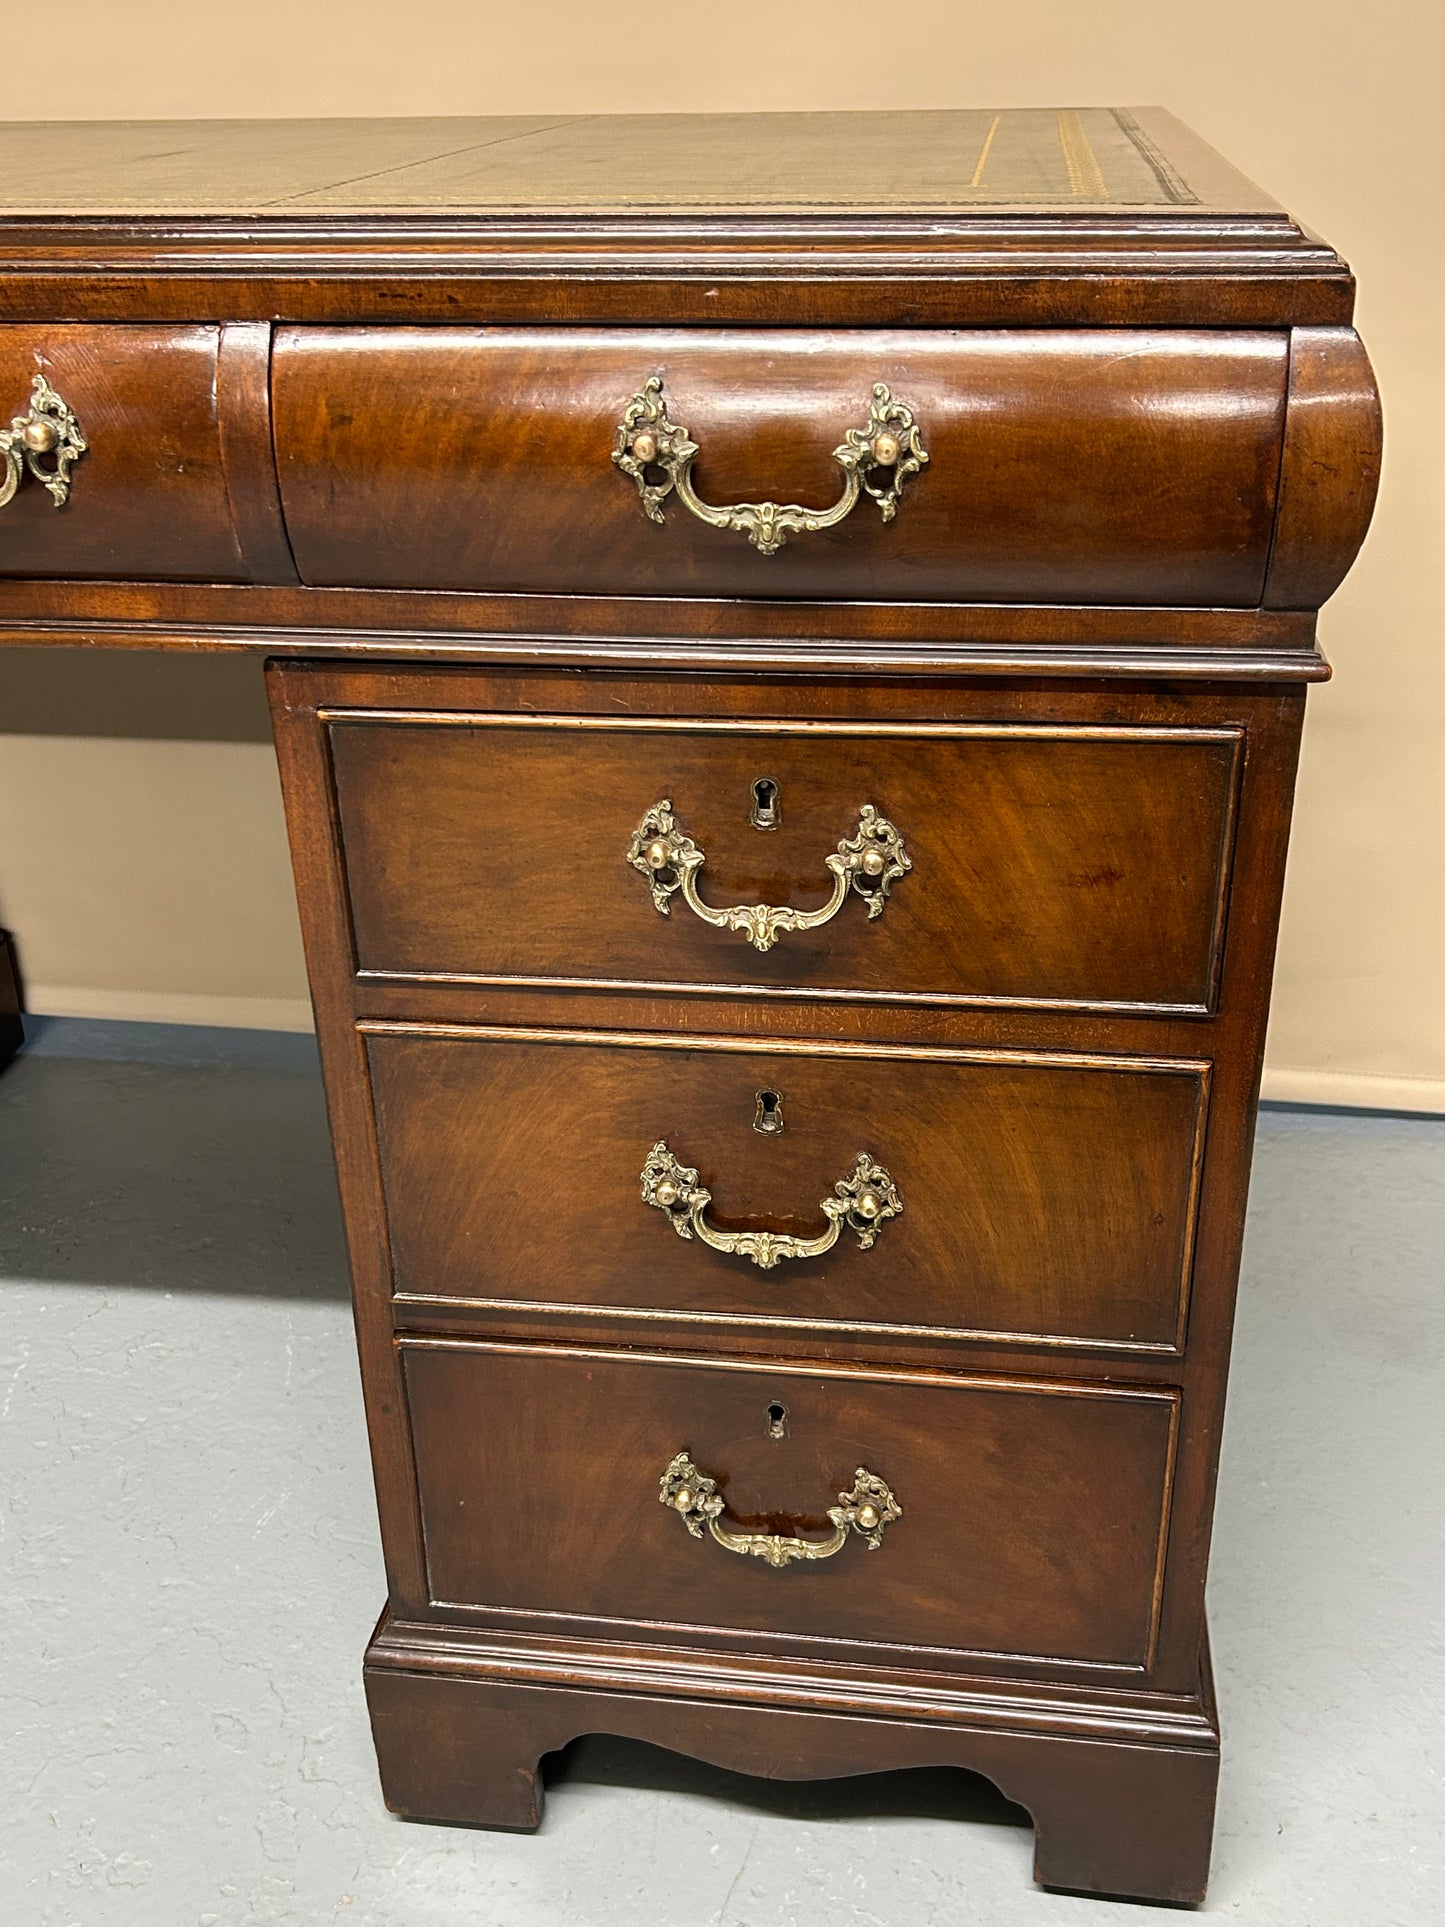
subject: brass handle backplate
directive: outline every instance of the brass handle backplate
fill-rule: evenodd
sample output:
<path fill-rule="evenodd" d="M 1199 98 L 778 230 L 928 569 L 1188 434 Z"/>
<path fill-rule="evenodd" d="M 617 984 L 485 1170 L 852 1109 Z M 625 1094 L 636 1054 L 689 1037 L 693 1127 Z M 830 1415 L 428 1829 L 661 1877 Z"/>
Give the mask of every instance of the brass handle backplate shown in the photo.
<path fill-rule="evenodd" d="M 47 489 L 57 507 L 65 505 L 70 487 L 70 470 L 88 447 L 73 411 L 41 374 L 33 378 L 30 405 L 26 413 L 13 418 L 8 429 L 0 430 L 0 452 L 5 471 L 0 482 L 0 507 L 4 507 L 15 495 L 27 471 Z"/>
<path fill-rule="evenodd" d="M 691 513 L 710 527 L 742 533 L 762 555 L 776 554 L 791 533 L 814 533 L 840 524 L 865 492 L 876 504 L 885 523 L 894 519 L 905 483 L 929 461 L 912 409 L 893 399 L 886 384 L 875 383 L 868 418 L 861 427 L 848 430 L 843 443 L 831 453 L 844 472 L 843 494 L 831 508 L 815 509 L 766 501 L 714 506 L 702 501 L 693 487 L 692 466 L 700 450 L 686 430 L 668 417 L 660 376 L 652 376 L 631 399 L 618 426 L 613 462 L 636 483 L 645 514 L 656 523 L 664 522 L 662 503 L 673 490 Z"/>
<path fill-rule="evenodd" d="M 685 1450 L 675 1456 L 660 1479 L 659 1501 L 679 1514 L 692 1537 L 701 1539 L 705 1531 L 728 1551 L 763 1558 L 769 1566 L 780 1569 L 795 1561 L 814 1562 L 833 1557 L 855 1532 L 871 1550 L 879 1549 L 886 1526 L 902 1517 L 902 1508 L 885 1482 L 863 1466 L 856 1469 L 853 1486 L 838 1495 L 838 1504 L 826 1512 L 834 1530 L 826 1540 L 809 1540 L 799 1535 L 736 1531 L 719 1523 L 725 1502 L 717 1491 L 717 1481 L 699 1470 Z"/>
<path fill-rule="evenodd" d="M 862 1249 L 871 1249 L 882 1225 L 903 1211 L 903 1202 L 888 1172 L 866 1153 L 859 1152 L 853 1170 L 836 1184 L 834 1195 L 824 1198 L 819 1206 L 827 1221 L 825 1230 L 813 1239 L 766 1231 L 721 1232 L 708 1225 L 704 1216 L 713 1194 L 699 1182 L 698 1170 L 682 1165 L 662 1139 L 653 1145 L 640 1175 L 642 1201 L 664 1212 L 676 1233 L 685 1240 L 695 1237 L 717 1251 L 747 1258 L 763 1269 L 772 1269 L 782 1260 L 819 1257 L 836 1245 L 845 1225 L 854 1232 Z"/>
<path fill-rule="evenodd" d="M 647 879 L 656 909 L 669 916 L 672 896 L 678 892 L 696 916 L 715 928 L 740 932 L 759 952 L 771 949 L 782 932 L 814 929 L 830 921 L 842 907 L 851 889 L 867 900 L 869 919 L 880 916 L 885 907 L 892 884 L 913 867 L 897 828 L 867 803 L 861 807 L 857 831 L 822 860 L 834 878 L 832 895 L 822 907 L 809 911 L 761 904 L 714 908 L 704 903 L 697 892 L 697 876 L 707 860 L 703 851 L 679 828 L 669 799 L 664 798 L 648 810 L 634 831 L 625 859 Z"/>

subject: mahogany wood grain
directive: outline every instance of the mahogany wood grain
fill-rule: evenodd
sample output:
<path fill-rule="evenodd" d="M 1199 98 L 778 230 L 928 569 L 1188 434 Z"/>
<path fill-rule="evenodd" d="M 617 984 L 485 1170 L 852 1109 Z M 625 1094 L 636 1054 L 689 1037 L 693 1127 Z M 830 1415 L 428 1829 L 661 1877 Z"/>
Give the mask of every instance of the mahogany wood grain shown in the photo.
<path fill-rule="evenodd" d="M 960 1766 L 985 1775 L 1012 1800 L 1028 1809 L 1035 1825 L 1035 1878 L 1046 1885 L 1081 1893 L 1118 1894 L 1185 1905 L 1203 1900 L 1207 1885 L 1218 1765 L 1217 1745 L 1138 1742 L 1073 1730 L 1065 1736 L 923 1720 L 905 1713 L 889 1720 L 781 1705 L 768 1709 L 768 1772 L 778 1780 L 842 1777 L 903 1766 Z M 583 1733 L 609 1733 L 666 1746 L 734 1771 L 758 1770 L 757 1709 L 690 1698 L 682 1691 L 654 1697 L 588 1689 L 578 1681 L 541 1685 L 507 1683 L 505 1676 L 418 1669 L 419 1652 L 402 1664 L 377 1640 L 366 1668 L 366 1689 L 387 1804 L 406 1816 L 530 1832 L 542 1822 L 541 1760 Z"/>
<path fill-rule="evenodd" d="M 275 666 L 270 674 L 314 970 L 333 1001 L 323 1031 L 348 1071 L 333 1092 L 333 1114 L 347 1147 L 342 1170 L 368 1226 L 381 1220 L 378 1151 L 368 1089 L 353 1081 L 357 1018 L 617 1030 L 944 1044 L 956 1048 L 1035 1048 L 1212 1060 L 1209 1129 L 1201 1173 L 1187 1355 L 1156 1375 L 1185 1388 L 1155 1680 L 1182 1695 L 1197 1681 L 1208 1529 L 1272 954 L 1302 703 L 1299 689 L 1017 678 L 693 677 L 625 671 L 580 676 L 563 669 L 330 666 Z M 1215 1013 L 1206 1026 L 1186 1015 L 847 1002 L 807 995 L 789 999 L 572 986 L 496 986 L 355 979 L 326 743 L 318 711 L 377 707 L 499 713 L 793 719 L 1168 726 L 1242 732 L 1243 751 L 1230 897 L 1255 911 L 1228 919 Z M 943 1346 L 894 1334 L 886 1353 L 963 1369 L 1051 1374 L 1099 1368 L 1085 1353 L 958 1338 Z M 402 1610 L 425 1610 L 417 1573 L 422 1551 L 404 1432 L 378 1464 L 407 1500 L 385 1514 L 393 1595 Z M 594 1306 L 544 1315 L 517 1305 L 486 1311 L 485 1328 L 496 1335 L 634 1344 L 638 1329 Z M 412 1329 L 440 1328 L 442 1307 L 391 1302 L 390 1258 L 369 1230 L 358 1258 L 358 1296 L 368 1333 L 388 1318 Z M 885 1341 L 773 1329 L 767 1347 L 779 1359 L 813 1353 L 876 1362 Z M 398 1426 L 399 1387 L 390 1367 L 367 1380 L 386 1428 Z M 696 1329 L 658 1319 L 658 1341 L 696 1345 Z M 1140 1382 L 1129 1354 L 1112 1353 L 1109 1372 Z M 458 1330 L 481 1329 L 482 1311 L 462 1307 Z"/>
<path fill-rule="evenodd" d="M 276 476 L 270 412 L 270 361 L 272 330 L 267 324 L 232 321 L 221 330 L 217 369 L 218 411 L 222 456 L 232 513 L 247 572 L 253 582 L 285 584 L 299 580 L 286 536 Z"/>
<path fill-rule="evenodd" d="M 1347 326 L 1354 312 L 1354 278 L 1332 250 L 1274 229 L 1246 240 L 1222 229 L 1193 242 L 1158 230 L 1137 235 L 1108 222 L 1084 235 L 1070 222 L 992 221 L 961 237 L 815 226 L 801 234 L 792 220 L 736 231 L 717 223 L 603 222 L 563 224 L 511 223 L 360 222 L 313 216 L 288 222 L 177 221 L 75 219 L 43 227 L 0 224 L 0 318 L 29 322 L 82 312 L 127 321 L 256 320 L 335 325 L 622 326 L 1095 327 L 1284 329 L 1294 325 Z M 618 256 L 632 255 L 631 272 L 618 274 Z"/>
<path fill-rule="evenodd" d="M 1203 1010 L 1212 1004 L 1240 738 L 1233 732 L 1122 725 L 1102 729 L 818 720 L 713 724 L 640 716 L 591 720 L 402 710 L 327 714 L 358 967 L 369 975 L 732 986 L 761 997 L 781 992 Z M 870 803 L 899 829 L 912 862 L 876 918 L 853 891 L 830 923 L 785 935 L 767 952 L 704 922 L 677 896 L 665 919 L 626 854 L 637 823 L 663 799 L 707 857 L 697 883 L 705 904 L 823 905 L 833 885 L 823 860 L 857 831 L 861 807 Z M 757 780 L 779 784 L 781 822 L 763 834 L 748 821 Z"/>
<path fill-rule="evenodd" d="M 1168 1391 L 770 1365 L 747 1361 L 476 1346 L 465 1341 L 412 1339 L 403 1346 L 432 1600 L 447 1609 L 550 1610 L 575 1620 L 658 1621 L 848 1640 L 862 1647 L 929 1647 L 934 1665 L 960 1653 L 1022 1654 L 1145 1671 L 1153 1654 L 1177 1398 Z M 683 1449 L 719 1484 L 730 1529 L 828 1537 L 827 1512 L 863 1465 L 887 1480 L 904 1512 L 875 1552 L 858 1539 L 829 1560 L 777 1569 L 692 1536 L 659 1497 L 659 1478 Z M 773 1407 L 782 1406 L 785 1437 L 769 1436 Z"/>
<path fill-rule="evenodd" d="M 1288 400 L 1275 539 L 1263 601 L 1270 608 L 1317 608 L 1337 589 L 1354 560 L 1369 528 L 1379 483 L 1383 432 L 1379 393 L 1360 337 L 1348 328 L 1298 328 L 1291 335 Z"/>
<path fill-rule="evenodd" d="M 0 413 L 6 418 L 26 412 L 34 373 L 42 372 L 75 413 L 89 448 L 72 469 L 69 499 L 59 510 L 43 487 L 28 477 L 0 515 L 0 577 L 126 577 L 206 581 L 244 578 L 246 571 L 233 524 L 222 457 L 217 406 L 218 328 L 197 326 L 105 327 L 56 324 L 0 327 Z"/>
<path fill-rule="evenodd" d="M 607 597 L 494 596 L 239 585 L 59 583 L 0 578 L 0 645 L 104 646 L 187 651 L 236 651 L 319 660 L 560 663 L 602 669 L 642 667 L 721 671 L 791 668 L 815 671 L 986 674 L 1249 680 L 1261 683 L 1328 680 L 1329 667 L 1315 645 L 1316 619 L 1310 611 L 1130 609 L 1015 605 L 759 601 Z"/>
<path fill-rule="evenodd" d="M 316 585 L 380 587 L 685 594 L 1248 606 L 1259 601 L 1269 549 L 1284 416 L 1288 337 L 1282 333 L 953 332 L 917 333 L 569 332 L 440 329 L 280 329 L 273 357 L 275 432 L 288 529 L 302 579 Z M 662 375 L 670 414 L 700 446 L 694 481 L 707 502 L 772 500 L 830 507 L 843 480 L 830 451 L 866 418 L 876 381 L 915 410 L 930 457 L 888 525 L 865 499 L 842 524 L 763 557 L 739 535 L 707 528 L 670 497 L 661 528 L 645 518 L 634 486 L 609 460 L 627 400 L 651 375 Z"/>
<path fill-rule="evenodd" d="M 1183 1339 L 1198 1160 L 1205 1120 L 1205 1066 L 1098 1059 L 784 1045 L 604 1032 L 454 1032 L 433 1035 L 367 1028 L 395 1286 L 423 1316 L 427 1300 L 522 1300 L 600 1309 L 683 1310 L 711 1344 L 768 1336 L 771 1325 L 871 1334 L 879 1343 L 903 1326 L 1174 1352 Z M 886 1166 L 905 1203 L 867 1251 L 847 1232 L 827 1255 L 768 1270 L 679 1237 L 639 1195 L 638 1172 L 654 1141 L 663 1138 L 713 1193 L 710 1225 L 815 1237 L 827 1228 L 819 1205 L 864 1149 Z M 762 1090 L 779 1094 L 780 1134 L 755 1129 Z"/>
<path fill-rule="evenodd" d="M 1065 1887 L 1195 1902 L 1206 1882 L 1218 1741 L 1202 1610 L 1249 1166 L 1305 685 L 1328 675 L 1314 628 L 1369 521 L 1380 427 L 1345 263 L 1162 113 L 1027 109 L 1004 116 L 1016 202 L 992 193 L 969 115 L 691 122 L 664 121 L 528 122 L 515 148 L 419 122 L 0 128 L 0 373 L 18 410 L 43 366 L 91 438 L 63 512 L 31 483 L 0 516 L 0 641 L 264 651 L 343 1200 L 390 1604 L 368 1654 L 368 1690 L 387 1799 L 418 1818 L 533 1826 L 541 1755 L 603 1729 L 780 1777 L 953 1763 L 988 1775 L 1034 1816 L 1039 1877 Z M 705 497 L 834 499 L 832 449 L 882 379 L 918 409 L 932 460 L 888 529 L 866 503 L 838 531 L 766 558 L 669 508 L 656 529 L 609 460 L 621 405 L 653 371 L 697 441 Z M 675 912 L 664 924 L 621 851 L 642 810 L 668 792 L 708 855 L 705 896 L 817 901 L 820 863 L 869 800 L 897 819 L 916 865 L 871 927 L 858 907 L 764 958 Z M 707 1172 L 717 1222 L 800 1226 L 860 1143 L 901 1165 L 906 1210 L 878 1243 L 775 1278 L 680 1242 L 638 1196 L 635 1158 L 663 1130 Z M 813 1529 L 860 1461 L 894 1482 L 905 1511 L 880 1548 L 780 1573 L 691 1538 L 655 1496 L 661 1465 L 685 1444 L 718 1476 L 739 1522 Z M 783 783 L 783 828 L 753 832 L 742 792 L 760 774 Z M 760 1076 L 784 1092 L 785 1136 L 755 1140 L 746 1114 Z M 327 725 L 335 710 L 414 716 Z"/>

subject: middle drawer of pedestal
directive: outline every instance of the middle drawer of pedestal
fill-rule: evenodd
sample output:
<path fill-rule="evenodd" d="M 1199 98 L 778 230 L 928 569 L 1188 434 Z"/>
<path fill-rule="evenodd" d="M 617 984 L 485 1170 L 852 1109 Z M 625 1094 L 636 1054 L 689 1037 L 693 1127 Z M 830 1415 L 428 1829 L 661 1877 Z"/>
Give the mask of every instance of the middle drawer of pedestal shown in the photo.
<path fill-rule="evenodd" d="M 572 1031 L 530 1031 L 372 1023 L 366 1031 L 396 1295 L 412 1309 L 442 1301 L 495 1319 L 509 1308 L 605 1311 L 611 1320 L 673 1317 L 722 1334 L 752 1326 L 859 1335 L 920 1332 L 944 1338 L 1015 1337 L 1049 1343 L 1172 1353 L 1182 1348 L 1207 1097 L 1207 1065 L 1197 1061 Z"/>

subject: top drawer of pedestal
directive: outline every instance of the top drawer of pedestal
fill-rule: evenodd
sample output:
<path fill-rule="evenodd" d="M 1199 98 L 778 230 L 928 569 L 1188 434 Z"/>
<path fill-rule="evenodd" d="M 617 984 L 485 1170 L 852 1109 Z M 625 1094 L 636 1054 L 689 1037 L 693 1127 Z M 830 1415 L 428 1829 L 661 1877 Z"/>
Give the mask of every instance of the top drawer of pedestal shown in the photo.
<path fill-rule="evenodd" d="M 274 427 L 286 523 L 302 580 L 309 584 L 465 591 L 1253 606 L 1263 598 L 1279 480 L 1290 367 L 1286 332 L 1098 330 L 850 331 L 287 327 L 277 331 L 273 359 Z"/>

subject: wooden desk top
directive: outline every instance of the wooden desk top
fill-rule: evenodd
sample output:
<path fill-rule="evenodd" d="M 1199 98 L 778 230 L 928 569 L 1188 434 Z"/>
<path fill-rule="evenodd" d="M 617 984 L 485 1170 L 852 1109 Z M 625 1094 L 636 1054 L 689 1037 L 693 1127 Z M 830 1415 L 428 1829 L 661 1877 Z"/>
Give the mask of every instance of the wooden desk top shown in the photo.
<path fill-rule="evenodd" d="M 1346 568 L 1368 520 L 1378 436 L 1376 393 L 1351 323 L 1354 287 L 1347 265 L 1164 110 L 1070 107 L 936 112 L 0 123 L 0 422 L 22 410 L 38 370 L 75 413 L 89 446 L 63 517 L 33 471 L 0 521 L 0 640 L 464 657 L 775 665 L 890 661 L 1038 669 L 1217 675 L 1227 650 L 1247 676 L 1318 676 L 1313 613 Z M 661 369 L 707 433 L 710 472 L 740 502 L 768 475 L 783 501 L 830 501 L 827 451 L 877 381 L 924 406 L 935 468 L 875 569 L 865 536 L 850 536 L 840 571 L 809 576 L 806 549 L 791 546 L 764 577 L 720 549 L 687 562 L 687 528 L 670 531 L 680 570 L 658 573 L 650 523 L 610 459 L 621 407 L 638 383 Z M 345 436 L 353 437 L 354 527 L 324 499 Z M 578 548 L 555 513 L 562 478 L 591 521 Z M 982 456 L 977 431 L 992 421 L 1005 437 Z M 889 572 L 911 541 L 924 561 Z"/>
<path fill-rule="evenodd" d="M 1164 110 L 1087 107 L 949 111 L 205 121 L 11 122 L 0 127 L 0 215 L 198 215 L 270 217 L 313 211 L 340 215 L 677 212 L 686 209 L 793 213 L 1018 210 L 1061 214 L 1090 208 L 1168 210 L 1176 215 L 1280 214 L 1279 207 Z"/>

